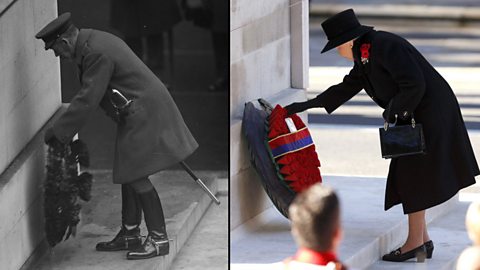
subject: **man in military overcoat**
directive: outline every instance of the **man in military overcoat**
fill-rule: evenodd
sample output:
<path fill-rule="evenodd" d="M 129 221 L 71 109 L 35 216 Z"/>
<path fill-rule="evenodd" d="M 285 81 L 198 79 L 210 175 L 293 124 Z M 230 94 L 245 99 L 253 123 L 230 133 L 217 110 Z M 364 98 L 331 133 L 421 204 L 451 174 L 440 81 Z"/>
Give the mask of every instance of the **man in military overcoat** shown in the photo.
<path fill-rule="evenodd" d="M 189 156 L 199 146 L 186 126 L 177 107 L 165 86 L 157 77 L 135 54 L 122 40 L 111 34 L 93 29 L 79 29 L 72 24 L 69 13 L 64 13 L 44 27 L 35 37 L 44 41 L 46 50 L 52 49 L 56 56 L 74 61 L 77 65 L 81 82 L 81 87 L 66 111 L 45 133 L 45 142 L 59 141 L 67 144 L 99 106 L 117 122 L 117 130 L 113 174 L 113 183 L 122 184 L 122 229 L 112 241 L 98 243 L 96 248 L 100 251 L 130 250 L 127 254 L 127 259 L 140 259 L 169 254 L 169 247 L 164 218 L 160 200 L 148 176 L 179 162 Z M 145 221 L 149 235 L 142 245 L 139 227 L 142 209 L 145 217 Z"/>

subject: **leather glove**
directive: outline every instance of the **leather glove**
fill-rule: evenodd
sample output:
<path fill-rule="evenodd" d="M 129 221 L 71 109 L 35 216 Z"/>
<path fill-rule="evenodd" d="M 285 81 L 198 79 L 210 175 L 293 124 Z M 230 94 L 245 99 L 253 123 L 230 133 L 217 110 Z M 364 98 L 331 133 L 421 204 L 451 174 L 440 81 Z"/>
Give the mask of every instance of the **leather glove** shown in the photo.
<path fill-rule="evenodd" d="M 287 111 L 287 115 L 291 115 L 297 113 L 302 112 L 307 109 L 308 109 L 308 106 L 306 106 L 305 102 L 295 102 L 286 106 L 285 108 Z"/>
<path fill-rule="evenodd" d="M 384 120 L 388 123 L 394 123 L 396 122 L 395 115 L 389 115 L 389 110 L 387 109 L 383 111 L 382 116 Z"/>
<path fill-rule="evenodd" d="M 51 127 L 47 129 L 44 135 L 44 140 L 45 144 L 50 145 L 58 143 L 62 143 L 61 142 L 55 135 L 52 127 Z"/>
<path fill-rule="evenodd" d="M 310 108 L 319 107 L 323 107 L 323 105 L 320 100 L 319 96 L 316 97 L 316 98 L 302 102 L 296 102 L 286 106 L 285 109 L 287 110 L 287 114 L 289 115 L 297 113 L 302 112 Z"/>

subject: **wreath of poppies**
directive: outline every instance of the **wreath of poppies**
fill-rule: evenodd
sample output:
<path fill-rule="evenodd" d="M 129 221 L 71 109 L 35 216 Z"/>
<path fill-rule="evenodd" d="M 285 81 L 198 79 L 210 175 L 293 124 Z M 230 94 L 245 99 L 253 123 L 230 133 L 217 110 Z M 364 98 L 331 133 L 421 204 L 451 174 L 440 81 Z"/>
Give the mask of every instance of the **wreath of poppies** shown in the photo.
<path fill-rule="evenodd" d="M 87 147 L 83 142 L 77 140 L 67 144 L 65 144 L 55 141 L 49 144 L 47 156 L 47 167 L 46 179 L 44 185 L 44 205 L 46 238 L 50 246 L 54 246 L 63 240 L 67 240 L 71 235 L 75 236 L 76 232 L 76 226 L 80 220 L 79 215 L 81 207 L 78 202 L 78 198 L 88 202 L 91 198 L 92 174 L 85 172 L 78 174 L 78 164 L 87 167 L 89 166 L 89 159 Z"/>
<path fill-rule="evenodd" d="M 277 169 L 281 182 L 294 192 L 297 193 L 301 192 L 312 185 L 318 182 L 322 182 L 322 178 L 319 170 L 320 164 L 313 141 L 307 128 L 299 116 L 295 114 L 288 116 L 286 110 L 278 104 L 272 111 L 268 118 L 267 129 L 268 138 L 267 147 L 271 153 L 271 157 Z M 291 119 L 297 130 L 291 133 L 285 120 L 287 117 Z"/>

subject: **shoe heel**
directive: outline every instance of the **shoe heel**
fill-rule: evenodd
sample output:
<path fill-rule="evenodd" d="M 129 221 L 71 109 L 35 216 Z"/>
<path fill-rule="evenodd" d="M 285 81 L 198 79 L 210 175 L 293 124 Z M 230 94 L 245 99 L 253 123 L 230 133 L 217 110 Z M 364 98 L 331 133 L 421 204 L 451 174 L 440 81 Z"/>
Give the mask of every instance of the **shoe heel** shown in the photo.
<path fill-rule="evenodd" d="M 420 251 L 416 253 L 416 257 L 417 263 L 423 263 L 425 260 L 427 256 L 427 252 L 423 251 Z"/>

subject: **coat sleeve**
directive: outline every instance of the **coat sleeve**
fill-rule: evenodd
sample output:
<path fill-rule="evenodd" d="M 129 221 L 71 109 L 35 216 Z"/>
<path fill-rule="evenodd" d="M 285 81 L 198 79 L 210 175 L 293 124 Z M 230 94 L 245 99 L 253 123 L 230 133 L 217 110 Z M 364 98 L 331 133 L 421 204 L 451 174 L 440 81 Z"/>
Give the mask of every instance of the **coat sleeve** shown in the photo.
<path fill-rule="evenodd" d="M 364 88 L 363 82 L 359 68 L 358 64 L 356 62 L 349 74 L 345 76 L 342 82 L 336 85 L 330 87 L 322 93 L 315 98 L 318 107 L 324 107 L 326 111 L 330 114 L 343 104 L 352 98 Z"/>
<path fill-rule="evenodd" d="M 64 114 L 54 123 L 53 127 L 54 135 L 62 142 L 67 144 L 86 122 L 98 106 L 104 95 L 110 81 L 114 66 L 112 61 L 106 56 L 102 54 L 93 53 L 85 56 L 82 62 L 83 72 L 81 80 L 81 88 L 71 101 L 70 105 Z"/>
<path fill-rule="evenodd" d="M 383 39 L 379 45 L 381 49 L 379 51 L 379 62 L 387 71 L 398 86 L 398 91 L 393 97 L 385 111 L 384 116 L 388 120 L 394 120 L 396 115 L 404 119 L 410 116 L 414 112 L 424 95 L 426 87 L 425 79 L 422 70 L 415 59 L 414 48 L 405 41 L 399 40 Z"/>

